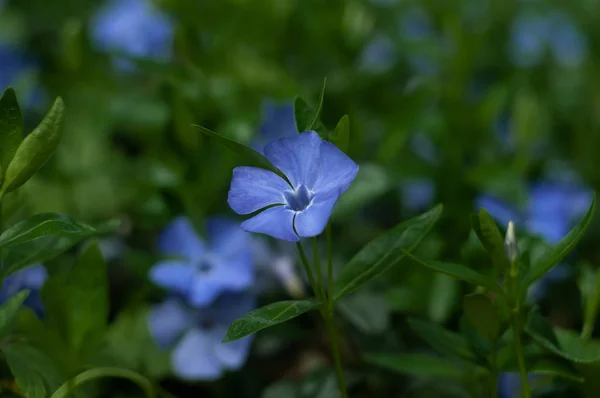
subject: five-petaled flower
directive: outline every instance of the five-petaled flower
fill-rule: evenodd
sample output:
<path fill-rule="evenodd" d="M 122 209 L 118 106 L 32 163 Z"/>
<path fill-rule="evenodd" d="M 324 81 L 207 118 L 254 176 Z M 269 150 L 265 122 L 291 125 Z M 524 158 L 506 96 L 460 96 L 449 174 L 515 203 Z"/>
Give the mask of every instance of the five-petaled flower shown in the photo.
<path fill-rule="evenodd" d="M 242 291 L 252 285 L 254 278 L 252 251 L 250 236 L 240 228 L 236 222 L 220 218 L 212 218 L 207 223 L 207 231 L 209 238 L 209 242 L 205 243 L 197 234 L 190 220 L 184 217 L 179 217 L 169 224 L 160 236 L 158 244 L 160 252 L 166 256 L 174 256 L 157 263 L 150 271 L 150 279 L 157 284 L 184 298 L 193 306 L 201 307 L 207 305 L 217 298 L 221 293 Z"/>
<path fill-rule="evenodd" d="M 308 131 L 292 137 L 279 138 L 266 145 L 264 152 L 266 158 L 286 176 L 288 181 L 271 171 L 253 167 L 238 167 L 234 169 L 228 200 L 230 207 L 238 214 L 248 214 L 261 210 L 259 214 L 243 222 L 241 227 L 247 231 L 266 234 L 279 239 L 290 241 L 298 241 L 300 237 L 311 237 L 319 235 L 325 228 L 334 206 L 339 198 L 348 188 L 358 173 L 358 165 L 331 143 L 321 139 L 316 131 Z"/>
<path fill-rule="evenodd" d="M 222 343 L 230 323 L 239 318 L 255 308 L 256 301 L 254 295 L 247 293 L 224 294 L 208 307 L 198 310 L 192 310 L 175 298 L 171 298 L 156 306 L 151 312 L 149 318 L 150 330 L 156 342 L 163 348 L 172 348 L 171 361 L 174 372 L 178 377 L 187 380 L 216 380 L 227 370 L 237 370 L 241 368 L 248 357 L 253 336 L 249 336 L 227 344 Z"/>
<path fill-rule="evenodd" d="M 42 264 L 37 264 L 22 269 L 4 278 L 0 291 L 0 304 L 5 302 L 19 292 L 27 288 L 30 292 L 24 303 L 24 305 L 34 310 L 41 317 L 43 313 L 43 307 L 40 292 L 48 276 L 46 268 Z"/>

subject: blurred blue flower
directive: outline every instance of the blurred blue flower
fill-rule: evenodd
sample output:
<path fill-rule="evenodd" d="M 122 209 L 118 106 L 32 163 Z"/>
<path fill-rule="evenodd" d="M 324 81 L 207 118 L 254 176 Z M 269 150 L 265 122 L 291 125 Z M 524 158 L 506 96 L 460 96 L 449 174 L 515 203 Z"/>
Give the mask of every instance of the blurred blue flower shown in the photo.
<path fill-rule="evenodd" d="M 243 222 L 242 226 L 246 231 L 266 234 L 279 239 L 290 241 L 298 241 L 299 237 L 310 237 L 318 235 L 322 232 L 340 195 L 346 191 L 356 176 L 359 166 L 330 142 L 325 141 L 314 131 L 308 131 L 295 136 L 276 139 L 265 147 L 265 155 L 269 161 L 286 175 L 291 185 L 282 178 L 271 171 L 253 167 L 238 167 L 234 169 L 228 200 L 230 207 L 238 214 L 248 214 L 261 210 L 259 214 Z"/>
<path fill-rule="evenodd" d="M 48 276 L 46 268 L 42 265 L 32 265 L 16 272 L 8 276 L 3 280 L 0 292 L 0 304 L 5 302 L 20 291 L 26 289 L 30 290 L 29 296 L 25 300 L 24 305 L 31 308 L 41 317 L 43 309 L 40 292 Z"/>
<path fill-rule="evenodd" d="M 516 17 L 513 23 L 511 38 L 511 54 L 514 63 L 518 66 L 527 68 L 539 65 L 548 49 L 549 49 L 558 65 L 565 67 L 576 67 L 582 64 L 587 54 L 587 41 L 581 32 L 569 17 L 562 12 L 554 11 L 548 16 L 542 15 L 522 14 Z"/>
<path fill-rule="evenodd" d="M 152 0 L 110 0 L 92 19 L 90 35 L 95 46 L 99 51 L 115 52 L 134 57 L 147 58 L 158 61 L 163 61 L 171 58 L 173 43 L 173 24 L 170 18 L 153 5 Z M 116 67 L 129 71 L 133 67 L 128 61 L 121 57 L 116 57 Z"/>
<path fill-rule="evenodd" d="M 227 370 L 238 370 L 243 366 L 248 357 L 252 340 L 251 336 L 229 343 L 223 344 L 222 342 L 231 323 L 255 308 L 256 301 L 253 295 L 247 293 L 225 294 L 220 297 L 209 307 L 197 310 L 190 309 L 174 298 L 167 300 L 153 309 L 150 314 L 149 321 L 150 330 L 157 343 L 164 348 L 173 348 L 171 356 L 171 362 L 174 373 L 179 377 L 186 380 L 216 380 Z"/>
<path fill-rule="evenodd" d="M 30 78 L 31 73 L 35 71 L 36 67 L 33 61 L 20 49 L 5 45 L 0 45 L 0 95 L 7 87 L 17 85 L 19 100 L 21 107 L 25 108 L 39 104 L 43 98 L 43 94 L 41 90 L 37 89 L 31 83 L 34 79 Z M 19 84 L 23 78 L 28 78 L 25 84 Z"/>
<path fill-rule="evenodd" d="M 435 186 L 431 180 L 424 178 L 420 178 L 418 179 L 412 179 L 404 183 L 401 188 L 403 206 L 412 212 L 420 211 L 430 206 L 434 199 L 435 193 Z"/>
<path fill-rule="evenodd" d="M 251 145 L 255 150 L 263 154 L 264 148 L 266 144 L 275 139 L 283 137 L 292 137 L 298 133 L 296 128 L 293 107 L 293 103 L 276 104 L 269 100 L 263 102 L 263 114 L 262 121 L 259 127 L 259 132 L 258 136 Z"/>
<path fill-rule="evenodd" d="M 549 19 L 551 27 L 549 31 L 549 41 L 551 50 L 554 57 L 558 64 L 565 67 L 576 67 L 582 64 L 587 54 L 587 43 L 586 39 L 574 23 L 566 14 L 558 12 L 553 12 Z"/>
<path fill-rule="evenodd" d="M 366 44 L 358 58 L 358 69 L 362 71 L 374 74 L 382 74 L 391 70 L 396 63 L 398 58 L 394 42 L 386 35 L 378 34 Z"/>
<path fill-rule="evenodd" d="M 254 280 L 254 274 L 251 243 L 249 235 L 240 228 L 238 224 L 232 221 L 219 218 L 210 219 L 207 223 L 208 242 L 201 241 L 189 219 L 183 217 L 179 217 L 169 224 L 160 236 L 158 244 L 160 252 L 166 256 L 173 256 L 154 265 L 150 271 L 150 279 L 155 283 L 185 298 L 192 306 L 205 306 L 214 300 L 219 294 L 229 291 L 241 291 L 253 284 Z"/>
<path fill-rule="evenodd" d="M 430 136 L 424 133 L 420 132 L 411 136 L 410 143 L 410 147 L 413 152 L 423 160 L 431 164 L 436 163 L 438 159 L 438 152 L 436 147 L 433 141 Z"/>
<path fill-rule="evenodd" d="M 253 291 L 260 292 L 279 290 L 283 287 L 289 295 L 296 299 L 302 299 L 305 295 L 304 284 L 302 279 L 295 266 L 296 253 L 294 245 L 289 242 L 279 240 L 271 242 L 261 236 L 257 236 L 252 238 L 253 244 L 253 251 L 257 272 L 257 276 Z"/>
<path fill-rule="evenodd" d="M 430 17 L 426 10 L 420 7 L 413 7 L 406 10 L 402 15 L 400 19 L 400 31 L 401 37 L 407 40 L 421 40 L 429 38 L 433 35 L 434 31 Z"/>
<path fill-rule="evenodd" d="M 522 385 L 519 373 L 511 372 L 500 373 L 498 380 L 498 398 L 514 398 L 522 395 Z M 530 383 L 534 380 L 535 376 L 533 375 L 528 375 L 528 379 Z"/>

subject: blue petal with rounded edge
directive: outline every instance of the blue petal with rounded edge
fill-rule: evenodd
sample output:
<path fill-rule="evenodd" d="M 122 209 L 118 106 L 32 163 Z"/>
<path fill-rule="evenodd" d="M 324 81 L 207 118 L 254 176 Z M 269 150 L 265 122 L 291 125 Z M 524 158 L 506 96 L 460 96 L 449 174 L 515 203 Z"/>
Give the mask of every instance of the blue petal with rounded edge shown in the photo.
<path fill-rule="evenodd" d="M 265 146 L 265 155 L 269 161 L 285 174 L 295 189 L 300 185 L 304 185 L 311 189 L 319 173 L 319 162 L 321 139 L 317 132 L 313 131 L 309 131 L 297 135 L 293 137 L 286 137 L 277 139 Z"/>
<path fill-rule="evenodd" d="M 245 221 L 241 224 L 242 228 L 249 232 L 253 232 L 266 234 L 279 239 L 295 242 L 299 240 L 293 228 L 293 221 L 295 216 L 295 212 L 283 206 L 275 206 L 277 207 L 270 208 L 251 218 Z"/>
<path fill-rule="evenodd" d="M 191 222 L 187 217 L 178 217 L 173 221 L 164 229 L 159 238 L 158 245 L 159 251 L 164 255 L 182 257 L 189 260 L 196 260 L 202 258 L 206 249 L 204 244 L 197 235 L 196 231 Z"/>
<path fill-rule="evenodd" d="M 171 360 L 173 369 L 176 375 L 185 380 L 204 380 L 209 381 L 218 379 L 223 372 L 223 367 L 214 350 L 215 344 L 215 338 L 199 328 L 195 328 L 188 331 L 183 338 L 177 345 L 172 354 Z"/>
<path fill-rule="evenodd" d="M 317 177 L 313 187 L 315 194 L 325 195 L 334 192 L 339 196 L 347 190 L 352 182 L 356 177 L 359 168 L 357 164 L 331 143 L 326 141 L 322 141 L 319 150 L 320 162 Z"/>
<path fill-rule="evenodd" d="M 184 295 L 188 295 L 190 291 L 190 283 L 194 280 L 195 272 L 194 267 L 185 262 L 175 261 L 162 261 L 151 268 L 149 275 L 151 281 L 162 287 Z"/>
<path fill-rule="evenodd" d="M 248 214 L 274 204 L 284 204 L 283 192 L 292 188 L 282 178 L 271 171 L 253 167 L 236 167 L 233 172 L 233 176 L 230 189 L 228 196 L 228 203 L 231 208 L 239 214 Z"/>
<path fill-rule="evenodd" d="M 166 300 L 162 303 L 154 307 L 150 312 L 148 318 L 149 328 L 152 336 L 159 346 L 165 349 L 175 342 L 178 337 L 193 324 L 193 317 L 189 310 L 182 305 L 178 300 L 172 298 Z"/>
<path fill-rule="evenodd" d="M 327 224 L 328 220 L 337 201 L 338 195 L 322 198 L 318 195 L 313 199 L 313 203 L 305 210 L 297 214 L 294 223 L 298 235 L 302 237 L 310 237 L 319 235 L 324 229 Z"/>

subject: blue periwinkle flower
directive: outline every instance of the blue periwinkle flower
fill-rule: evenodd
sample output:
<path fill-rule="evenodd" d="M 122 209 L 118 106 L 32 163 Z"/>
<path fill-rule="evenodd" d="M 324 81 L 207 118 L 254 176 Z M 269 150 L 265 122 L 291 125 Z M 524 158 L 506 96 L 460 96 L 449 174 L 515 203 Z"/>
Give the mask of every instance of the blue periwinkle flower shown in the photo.
<path fill-rule="evenodd" d="M 34 85 L 28 84 L 32 80 L 29 75 L 35 71 L 35 64 L 21 49 L 8 45 L 4 45 L 0 44 L 0 95 L 7 87 L 17 85 L 19 89 L 19 101 L 22 107 L 39 104 L 43 97 L 41 90 L 35 88 Z M 22 82 L 21 80 L 27 77 L 29 81 Z"/>
<path fill-rule="evenodd" d="M 180 216 L 168 225 L 159 238 L 159 250 L 163 255 L 172 257 L 159 262 L 150 271 L 150 279 L 157 284 L 185 298 L 192 306 L 204 306 L 215 300 L 220 293 L 241 291 L 252 285 L 254 278 L 252 251 L 249 235 L 240 228 L 238 224 L 229 220 L 218 218 L 210 219 L 207 223 L 208 242 L 203 241 L 197 234 L 189 219 Z"/>
<path fill-rule="evenodd" d="M 238 167 L 234 169 L 228 200 L 230 207 L 238 214 L 248 214 L 262 210 L 259 214 L 243 222 L 241 227 L 247 231 L 266 234 L 279 239 L 290 241 L 298 241 L 300 237 L 311 237 L 319 235 L 325 228 L 334 206 L 339 198 L 348 188 L 358 173 L 358 165 L 334 145 L 321 139 L 316 131 L 308 131 L 295 136 L 276 139 L 267 145 L 264 151 L 266 158 L 286 176 L 290 183 L 271 171 L 253 167 Z"/>
<path fill-rule="evenodd" d="M 226 370 L 237 370 L 241 368 L 248 357 L 253 336 L 251 336 L 226 344 L 222 343 L 230 324 L 256 307 L 255 297 L 247 293 L 225 294 L 220 297 L 209 307 L 193 310 L 176 299 L 172 298 L 157 306 L 151 312 L 149 318 L 149 324 L 151 332 L 157 343 L 164 348 L 173 348 L 171 356 L 171 363 L 175 374 L 179 377 L 186 380 L 217 380 Z"/>
<path fill-rule="evenodd" d="M 521 67 L 531 67 L 539 64 L 542 60 L 546 50 L 548 34 L 550 26 L 548 20 L 544 17 L 540 15 L 531 15 L 523 14 L 516 17 L 513 22 L 511 36 L 511 53 L 514 63 Z"/>
<path fill-rule="evenodd" d="M 513 372 L 506 372 L 500 374 L 498 380 L 498 390 L 497 388 L 499 398 L 514 398 L 522 395 L 522 384 L 520 374 Z M 529 382 L 531 382 L 535 379 L 535 375 L 528 375 Z"/>
<path fill-rule="evenodd" d="M 151 0 L 111 0 L 96 14 L 91 24 L 91 37 L 96 48 L 102 51 L 118 52 L 133 57 L 146 58 L 158 61 L 163 61 L 171 58 L 173 43 L 173 24 L 169 17 L 154 6 Z M 123 69 L 130 69 L 131 65 L 120 57 L 116 61 L 117 66 Z"/>
<path fill-rule="evenodd" d="M 409 40 L 419 40 L 426 39 L 432 36 L 434 31 L 432 22 L 426 10 L 419 7 L 414 7 L 406 10 L 402 16 L 400 22 L 400 33 L 403 38 Z"/>
<path fill-rule="evenodd" d="M 275 139 L 283 137 L 291 137 L 298 133 L 296 128 L 293 107 L 293 103 L 276 104 L 269 100 L 263 103 L 263 114 L 262 121 L 259 127 L 259 134 L 252 144 L 253 148 L 262 154 L 266 144 Z"/>
<path fill-rule="evenodd" d="M 27 288 L 30 292 L 24 303 L 24 305 L 34 310 L 37 314 L 41 316 L 43 311 L 40 291 L 48 277 L 46 268 L 42 265 L 32 265 L 16 272 L 8 276 L 3 280 L 0 292 L 0 304 L 5 302 L 19 292 Z"/>

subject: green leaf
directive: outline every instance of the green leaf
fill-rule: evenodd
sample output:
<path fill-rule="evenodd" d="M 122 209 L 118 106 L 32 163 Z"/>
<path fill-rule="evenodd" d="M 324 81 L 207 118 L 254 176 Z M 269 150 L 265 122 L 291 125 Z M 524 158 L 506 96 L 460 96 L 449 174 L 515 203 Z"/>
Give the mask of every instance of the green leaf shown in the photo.
<path fill-rule="evenodd" d="M 0 100 L 0 185 L 1 185 L 7 168 L 23 138 L 23 121 L 19 105 L 17 99 L 15 91 L 9 87 L 4 92 Z"/>
<path fill-rule="evenodd" d="M 22 185 L 28 180 L 45 164 L 55 151 L 61 138 L 64 116 L 64 102 L 59 96 L 50 110 L 39 125 L 29 134 L 25 138 L 20 144 L 7 168 L 4 180 L 0 190 L 0 197 L 14 190 Z"/>
<path fill-rule="evenodd" d="M 576 245 L 580 241 L 591 222 L 594 212 L 596 204 L 596 193 L 594 193 L 592 202 L 586 214 L 570 232 L 556 245 L 549 250 L 539 259 L 533 264 L 524 278 L 523 283 L 524 287 L 528 287 L 534 282 L 541 277 L 564 258 Z"/>
<path fill-rule="evenodd" d="M 29 290 L 22 290 L 13 296 L 0 306 L 0 336 L 5 335 L 6 331 L 12 324 L 18 312 L 21 308 L 23 303 L 29 294 Z"/>
<path fill-rule="evenodd" d="M 497 270 L 501 272 L 508 267 L 508 261 L 505 254 L 503 237 L 498 228 L 496 223 L 489 213 L 484 209 L 480 209 L 478 214 L 472 217 L 472 225 L 475 232 L 481 242 L 489 254 Z"/>
<path fill-rule="evenodd" d="M 315 309 L 319 307 L 320 303 L 310 300 L 305 300 L 276 302 L 252 311 L 243 317 L 233 322 L 229 328 L 223 341 L 224 343 L 234 341 L 255 333 L 260 330 L 285 322 L 298 316 L 304 313 Z"/>
<path fill-rule="evenodd" d="M 366 362 L 403 374 L 406 374 L 414 377 L 427 378 L 442 378 L 459 379 L 463 377 L 465 373 L 463 369 L 455 363 L 443 358 L 436 356 L 424 354 L 400 353 L 396 354 L 380 353 L 367 353 L 362 356 Z"/>
<path fill-rule="evenodd" d="M 264 156 L 255 150 L 206 128 L 198 125 L 191 125 L 207 136 L 212 138 L 241 156 L 253 166 L 263 168 L 272 171 L 288 181 L 286 176 L 279 170 Z"/>
<path fill-rule="evenodd" d="M 488 297 L 482 294 L 475 293 L 464 296 L 463 302 L 464 314 L 473 326 L 481 333 L 493 341 L 498 338 L 500 330 L 500 317 L 496 308 Z"/>
<path fill-rule="evenodd" d="M 68 235 L 68 236 L 49 235 L 40 238 L 7 248 L 2 250 L 2 256 L 3 260 L 0 269 L 0 275 L 4 277 L 13 273 L 27 266 L 38 263 L 42 263 L 47 261 L 66 251 L 83 239 L 79 236 Z"/>
<path fill-rule="evenodd" d="M 349 119 L 348 115 L 344 115 L 339 121 L 330 137 L 330 141 L 342 151 L 346 151 L 348 147 L 349 143 L 350 136 L 349 125 Z"/>
<path fill-rule="evenodd" d="M 3 353 L 17 384 L 22 391 L 26 393 L 29 398 L 46 398 L 61 385 L 64 379 L 58 371 L 56 365 L 53 361 L 35 347 L 22 343 L 18 343 L 1 348 Z"/>
<path fill-rule="evenodd" d="M 326 130 L 319 117 L 322 109 L 323 102 L 326 86 L 326 80 L 325 78 L 318 101 L 317 109 L 313 110 L 309 104 L 300 97 L 296 97 L 294 100 L 294 115 L 296 128 L 299 133 L 305 132 L 311 130 L 315 130 L 320 134 L 322 138 L 326 139 Z"/>
<path fill-rule="evenodd" d="M 414 319 L 408 319 L 409 324 L 414 331 L 419 336 L 435 349 L 444 354 L 455 357 L 474 362 L 478 359 L 470 347 L 466 338 L 456 333 L 447 330 L 434 323 L 422 321 Z"/>
<path fill-rule="evenodd" d="M 341 312 L 349 322 L 366 334 L 378 334 L 386 331 L 389 325 L 390 312 L 387 301 L 382 295 L 371 292 L 358 292 L 354 294 L 346 297 L 338 303 L 338 307 Z"/>
<path fill-rule="evenodd" d="M 344 266 L 334 282 L 334 299 L 338 300 L 357 289 L 398 263 L 404 258 L 405 253 L 414 249 L 427 234 L 440 217 L 444 207 L 440 204 L 427 212 L 399 224 L 391 230 L 371 241 L 365 246 Z"/>
<path fill-rule="evenodd" d="M 104 336 L 108 318 L 108 287 L 105 263 L 97 243 L 92 243 L 84 250 L 68 273 L 53 275 L 45 284 L 42 290 L 46 313 L 45 321 L 56 329 L 78 357 L 83 361 L 95 350 Z"/>
<path fill-rule="evenodd" d="M 456 279 L 465 281 L 472 284 L 486 287 L 486 288 L 497 293 L 502 293 L 500 286 L 491 278 L 460 264 L 437 261 L 428 261 L 420 259 L 408 252 L 405 252 L 408 258 L 434 271 L 446 274 Z"/>
<path fill-rule="evenodd" d="M 130 380 L 140 387 L 148 398 L 152 398 L 156 397 L 155 391 L 151 381 L 145 377 L 133 371 L 126 369 L 104 367 L 102 368 L 95 368 L 84 371 L 62 385 L 52 394 L 51 398 L 64 398 L 71 397 L 76 387 L 84 383 L 101 378 L 118 378 Z"/>
<path fill-rule="evenodd" d="M 584 376 L 574 368 L 570 362 L 556 358 L 544 357 L 533 362 L 528 368 L 528 373 L 534 374 L 555 376 L 581 383 L 585 380 Z M 509 371 L 518 372 L 517 366 Z"/>
<path fill-rule="evenodd" d="M 57 236 L 65 236 L 82 239 L 90 236 L 94 234 L 96 230 L 91 226 L 71 219 L 64 215 L 53 213 L 37 214 L 25 220 L 18 222 L 3 232 L 0 236 L 0 248 L 6 248 L 18 245 L 50 235 Z"/>
<path fill-rule="evenodd" d="M 588 364 L 600 362 L 600 344 L 593 341 L 584 340 L 572 331 L 558 328 L 553 329 L 541 315 L 536 311 L 531 311 L 528 318 L 525 330 L 536 342 L 552 352 L 572 362 Z"/>
<path fill-rule="evenodd" d="M 294 382 L 287 380 L 280 380 L 268 386 L 261 394 L 261 398 L 299 398 L 300 393 L 299 388 Z"/>
<path fill-rule="evenodd" d="M 580 266 L 581 271 L 578 282 L 582 298 L 583 308 L 583 319 L 582 338 L 589 338 L 592 334 L 595 323 L 600 307 L 600 273 L 598 269 L 594 269 L 585 263 Z"/>

